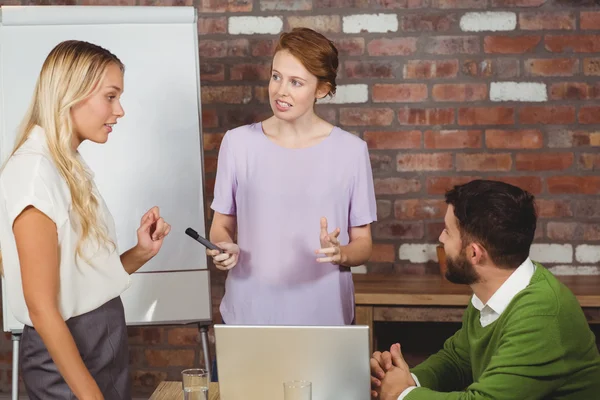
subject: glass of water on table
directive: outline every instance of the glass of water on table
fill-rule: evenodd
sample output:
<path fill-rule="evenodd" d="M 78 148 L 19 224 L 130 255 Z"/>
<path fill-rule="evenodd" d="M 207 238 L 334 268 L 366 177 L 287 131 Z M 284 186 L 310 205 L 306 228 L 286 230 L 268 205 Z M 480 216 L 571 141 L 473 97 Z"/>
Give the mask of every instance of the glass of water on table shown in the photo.
<path fill-rule="evenodd" d="M 184 400 L 209 400 L 208 394 L 209 380 L 208 371 L 204 369 L 187 369 L 182 372 L 182 383 L 184 395 Z"/>

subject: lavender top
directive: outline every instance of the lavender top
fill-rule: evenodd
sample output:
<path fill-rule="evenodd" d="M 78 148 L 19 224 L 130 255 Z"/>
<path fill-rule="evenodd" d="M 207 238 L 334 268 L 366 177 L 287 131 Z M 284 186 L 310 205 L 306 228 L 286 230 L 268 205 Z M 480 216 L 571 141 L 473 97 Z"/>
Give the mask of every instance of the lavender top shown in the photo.
<path fill-rule="evenodd" d="M 376 203 L 368 148 L 363 140 L 337 127 L 321 142 L 311 147 L 300 149 L 285 148 L 270 140 L 263 132 L 261 122 L 229 130 L 224 136 L 219 153 L 214 198 L 211 208 L 219 213 L 237 216 L 238 233 L 237 242 L 240 248 L 238 264 L 228 272 L 223 299 L 220 308 L 224 321 L 229 324 L 258 325 L 339 325 L 350 324 L 354 317 L 354 288 L 350 269 L 329 263 L 323 264 L 317 263 L 314 251 L 320 247 L 320 217 L 327 217 L 329 233 L 338 227 L 342 230 L 338 238 L 343 246 L 349 242 L 348 228 L 376 222 Z"/>

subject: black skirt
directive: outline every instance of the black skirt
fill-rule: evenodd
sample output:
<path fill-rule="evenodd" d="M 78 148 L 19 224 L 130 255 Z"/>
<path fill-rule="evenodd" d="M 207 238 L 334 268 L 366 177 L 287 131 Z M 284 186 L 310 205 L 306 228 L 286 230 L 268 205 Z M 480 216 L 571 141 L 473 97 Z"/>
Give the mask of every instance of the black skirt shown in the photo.
<path fill-rule="evenodd" d="M 87 313 L 68 319 L 66 323 L 73 337 L 84 363 L 95 380 L 103 394 L 105 400 L 131 400 L 131 388 L 129 372 L 129 361 L 128 338 L 123 306 L 121 298 L 117 297 L 109 301 L 97 309 Z M 22 377 L 30 400 L 51 400 L 55 399 L 66 400 L 77 399 L 74 395 L 59 372 L 40 336 L 34 328 L 25 326 L 22 334 L 20 352 L 20 361 L 22 369 Z"/>

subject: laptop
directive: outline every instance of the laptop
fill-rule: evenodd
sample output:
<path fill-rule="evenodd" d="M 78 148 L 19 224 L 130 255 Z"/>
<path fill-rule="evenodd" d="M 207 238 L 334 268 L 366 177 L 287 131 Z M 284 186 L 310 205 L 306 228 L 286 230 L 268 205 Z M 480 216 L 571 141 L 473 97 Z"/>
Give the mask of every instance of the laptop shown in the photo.
<path fill-rule="evenodd" d="M 254 326 L 224 325 L 214 324 L 220 400 L 283 400 L 283 382 L 295 380 L 305 380 L 312 382 L 312 400 L 361 400 L 370 399 L 370 372 L 369 333 L 368 326 Z"/>

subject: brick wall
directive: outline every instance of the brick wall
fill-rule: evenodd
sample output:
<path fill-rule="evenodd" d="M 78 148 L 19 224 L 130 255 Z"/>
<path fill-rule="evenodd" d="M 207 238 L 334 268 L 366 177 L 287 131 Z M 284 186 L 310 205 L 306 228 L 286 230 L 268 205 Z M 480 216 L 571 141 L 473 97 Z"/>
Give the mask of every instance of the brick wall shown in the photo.
<path fill-rule="evenodd" d="M 318 29 L 336 42 L 341 55 L 337 98 L 318 105 L 318 113 L 328 120 L 364 138 L 369 143 L 378 201 L 379 222 L 372 228 L 376 247 L 366 273 L 437 274 L 435 249 L 444 213 L 443 192 L 452 185 L 477 177 L 498 178 L 530 190 L 538 197 L 541 217 L 532 256 L 561 274 L 600 274 L 600 81 L 600 7 L 592 0 L 161 0 L 81 0 L 78 4 L 109 5 L 194 5 L 200 13 L 199 25 L 205 160 L 208 200 L 210 205 L 219 145 L 225 130 L 269 116 L 266 91 L 272 48 L 279 32 L 299 25 Z M 135 393 L 150 393 L 162 379 L 177 379 L 180 369 L 202 361 L 195 328 L 130 328 Z M 0 390 L 10 389 L 10 342 L 0 341 Z M 213 271 L 213 295 L 216 312 L 223 290 L 224 274 Z M 22 4 L 75 4 L 75 1 L 22 0 Z M 20 0 L 0 0 L 0 4 L 21 4 Z"/>

